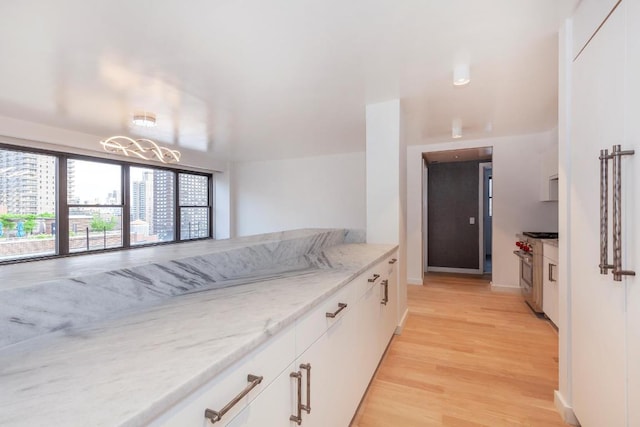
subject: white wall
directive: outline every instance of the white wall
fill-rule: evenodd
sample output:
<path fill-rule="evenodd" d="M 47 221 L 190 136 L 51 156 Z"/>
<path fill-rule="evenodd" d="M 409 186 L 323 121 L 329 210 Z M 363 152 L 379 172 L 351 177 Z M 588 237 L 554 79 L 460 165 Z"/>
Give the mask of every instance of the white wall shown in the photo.
<path fill-rule="evenodd" d="M 387 243 L 400 244 L 400 212 L 399 208 L 400 198 L 400 159 L 401 119 L 400 101 L 396 100 L 366 105 L 366 215 L 367 243 Z"/>
<path fill-rule="evenodd" d="M 365 152 L 270 161 L 239 162 L 232 165 L 232 202 L 235 213 L 235 236 L 241 236 L 299 228 L 316 227 L 365 229 Z"/>
<path fill-rule="evenodd" d="M 421 157 L 423 152 L 490 146 L 493 146 L 493 187 L 494 191 L 493 212 L 492 282 L 494 286 L 518 287 L 518 262 L 513 253 L 516 233 L 524 231 L 558 231 L 558 202 L 540 202 L 540 190 L 541 154 L 552 145 L 557 143 L 557 130 L 548 132 L 535 134 L 449 143 L 409 146 L 407 150 L 407 210 L 407 218 L 408 282 L 413 284 L 422 283 L 422 202 Z"/>
<path fill-rule="evenodd" d="M 214 175 L 215 203 L 214 209 L 215 227 L 215 239 L 230 239 L 234 216 L 232 200 L 231 177 L 231 165 L 227 164 L 224 172 L 219 172 Z"/>

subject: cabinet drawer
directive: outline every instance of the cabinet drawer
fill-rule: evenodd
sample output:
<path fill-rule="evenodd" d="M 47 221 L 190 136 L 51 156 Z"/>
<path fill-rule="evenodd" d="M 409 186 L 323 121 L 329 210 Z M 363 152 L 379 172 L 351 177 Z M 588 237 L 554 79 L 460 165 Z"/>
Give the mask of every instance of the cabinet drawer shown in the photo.
<path fill-rule="evenodd" d="M 379 286 L 382 281 L 388 279 L 389 273 L 392 267 L 392 265 L 388 263 L 388 260 L 384 260 L 371 267 L 355 279 L 354 280 L 355 296 L 356 300 L 360 299 L 365 293 L 371 289 L 374 285 Z"/>
<path fill-rule="evenodd" d="M 247 377 L 250 374 L 263 377 L 262 382 L 256 386 L 229 410 L 215 426 L 224 426 L 228 423 L 245 407 L 252 401 L 291 364 L 295 357 L 295 329 L 292 325 L 228 368 L 175 405 L 151 423 L 152 426 L 169 426 L 184 427 L 195 426 L 202 427 L 212 425 L 204 416 L 206 408 L 219 411 L 245 389 L 249 384 Z"/>
<path fill-rule="evenodd" d="M 356 278 L 333 295 L 329 297 L 310 312 L 296 322 L 296 355 L 301 354 L 323 334 L 328 329 L 351 311 L 356 300 L 354 295 L 355 285 L 359 278 Z M 336 317 L 328 317 L 326 313 L 334 313 Z M 346 307 L 342 308 L 338 304 L 346 304 Z"/>
<path fill-rule="evenodd" d="M 543 256 L 553 263 L 556 264 L 558 263 L 558 247 L 553 245 L 548 244 L 544 244 L 543 247 Z"/>

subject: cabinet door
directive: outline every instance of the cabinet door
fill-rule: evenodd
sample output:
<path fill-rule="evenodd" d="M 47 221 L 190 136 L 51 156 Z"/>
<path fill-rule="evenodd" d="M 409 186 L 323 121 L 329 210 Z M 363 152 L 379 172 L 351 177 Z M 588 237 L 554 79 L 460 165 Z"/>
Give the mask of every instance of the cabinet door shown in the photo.
<path fill-rule="evenodd" d="M 290 416 L 294 413 L 297 395 L 295 378 L 291 378 L 290 373 L 295 370 L 296 364 L 291 364 L 248 406 L 226 425 L 230 427 L 260 427 L 264 426 L 275 427 L 294 427 L 298 425 L 290 420 Z"/>
<path fill-rule="evenodd" d="M 377 283 L 366 291 L 360 301 L 358 309 L 357 330 L 359 348 L 357 349 L 360 360 L 359 377 L 358 384 L 368 384 L 369 380 L 372 376 L 380 360 L 381 352 L 380 328 L 382 324 L 382 311 L 380 302 L 381 298 L 381 286 Z"/>
<path fill-rule="evenodd" d="M 392 258 L 388 260 L 386 266 L 388 279 L 388 300 L 386 305 L 381 305 L 381 309 L 383 312 L 382 318 L 383 317 L 380 335 L 381 352 L 383 353 L 392 337 L 395 331 L 397 325 L 398 307 L 398 261 L 392 261 L 392 259 L 397 259 L 397 254 L 394 254 Z"/>
<path fill-rule="evenodd" d="M 625 210 L 623 220 L 624 239 L 623 268 L 634 270 L 640 276 L 640 251 L 637 247 L 640 243 L 640 177 L 640 130 L 637 125 L 640 115 L 640 47 L 640 4 L 638 0 L 625 2 L 627 23 L 626 57 L 627 63 L 626 112 L 629 119 L 625 124 L 626 130 L 624 149 L 634 149 L 636 154 L 626 160 L 623 164 L 623 170 L 625 174 L 623 178 L 623 206 Z M 640 277 L 626 277 L 627 287 L 627 338 L 628 418 L 628 426 L 640 426 L 640 356 Z"/>
<path fill-rule="evenodd" d="M 356 304 L 355 310 L 337 318 L 334 324 L 298 358 L 298 365 L 310 365 L 310 399 L 307 398 L 307 370 L 299 369 L 303 376 L 303 383 L 302 396 L 304 405 L 309 401 L 311 409 L 310 413 L 302 412 L 302 426 L 309 427 L 347 426 L 356 410 L 361 395 L 357 382 L 358 359 L 356 354 L 358 345 L 357 337 L 355 331 L 355 319 L 354 312 L 357 308 Z"/>
<path fill-rule="evenodd" d="M 614 12 L 576 61 L 573 68 L 571 161 L 572 165 L 571 253 L 572 303 L 572 375 L 573 405 L 576 415 L 583 425 L 621 427 L 626 425 L 625 414 L 626 351 L 625 344 L 625 282 L 613 282 L 611 274 L 600 275 L 598 266 L 599 250 L 599 150 L 624 141 L 625 57 L 624 1 Z"/>
<path fill-rule="evenodd" d="M 553 261 L 546 257 L 544 257 L 543 272 L 543 311 L 552 322 L 556 325 L 558 324 L 558 288 L 557 279 L 558 275 L 557 268 L 557 262 Z"/>
<path fill-rule="evenodd" d="M 618 2 L 618 0 L 581 0 L 581 3 L 574 16 L 574 40 L 573 53 L 575 57 L 585 45 Z"/>

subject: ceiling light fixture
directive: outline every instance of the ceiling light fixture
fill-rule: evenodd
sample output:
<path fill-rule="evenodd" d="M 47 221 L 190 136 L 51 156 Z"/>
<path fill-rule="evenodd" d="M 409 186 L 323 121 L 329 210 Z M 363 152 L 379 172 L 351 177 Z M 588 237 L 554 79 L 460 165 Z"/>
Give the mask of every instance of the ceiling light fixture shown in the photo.
<path fill-rule="evenodd" d="M 462 122 L 460 118 L 459 118 L 452 120 L 452 138 L 457 139 L 462 137 Z"/>
<path fill-rule="evenodd" d="M 145 160 L 157 160 L 166 164 L 179 162 L 181 154 L 179 151 L 160 146 L 152 140 L 146 139 L 134 139 L 124 136 L 113 136 L 100 142 L 106 152 L 120 154 L 127 156 L 135 156 Z"/>
<path fill-rule="evenodd" d="M 144 127 L 152 127 L 156 126 L 156 118 L 155 114 L 151 113 L 144 112 L 139 114 L 134 114 L 133 119 L 133 124 Z"/>
<path fill-rule="evenodd" d="M 460 86 L 468 84 L 470 81 L 470 68 L 468 63 L 464 63 L 455 65 L 453 75 L 453 86 Z"/>
<path fill-rule="evenodd" d="M 110 153 L 128 156 L 134 156 L 144 160 L 153 161 L 159 161 L 166 164 L 178 163 L 182 154 L 179 151 L 164 147 L 149 139 L 145 138 L 135 139 L 125 136 L 113 136 L 99 142 L 104 150 Z M 156 125 L 156 118 L 154 114 L 145 112 L 141 114 L 134 114 L 133 119 L 133 124 L 145 127 L 152 127 Z"/>

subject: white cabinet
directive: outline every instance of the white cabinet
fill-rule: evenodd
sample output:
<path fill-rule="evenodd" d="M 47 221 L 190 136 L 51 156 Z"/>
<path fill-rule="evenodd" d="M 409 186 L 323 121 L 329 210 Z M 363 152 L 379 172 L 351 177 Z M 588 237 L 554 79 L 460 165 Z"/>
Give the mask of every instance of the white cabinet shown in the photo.
<path fill-rule="evenodd" d="M 397 312 L 397 264 L 389 257 L 363 273 L 274 338 L 221 374 L 156 420 L 154 426 L 206 426 L 211 424 L 204 417 L 205 408 L 220 410 L 247 386 L 247 374 L 263 375 L 263 381 L 238 402 L 216 425 L 239 427 L 260 426 L 307 427 L 348 426 L 354 414 L 396 326 Z M 290 418 L 298 416 L 298 404 L 305 405 L 300 411 L 300 423 Z M 298 397 L 298 385 L 300 389 L 300 401 Z"/>
<path fill-rule="evenodd" d="M 547 243 L 543 243 L 543 261 L 544 265 L 543 270 L 543 311 L 552 322 L 557 326 L 559 321 L 559 307 L 558 300 L 559 296 L 558 283 L 558 247 Z"/>
<path fill-rule="evenodd" d="M 575 58 L 584 47 L 597 30 L 598 28 L 618 2 L 618 0 L 581 0 L 580 7 L 576 10 L 574 15 L 573 48 L 573 57 Z"/>
<path fill-rule="evenodd" d="M 620 427 L 640 425 L 640 333 L 640 284 L 637 277 L 623 276 L 622 281 L 614 281 L 611 272 L 602 276 L 598 265 L 600 240 L 599 154 L 601 149 L 611 149 L 614 144 L 620 144 L 623 150 L 635 149 L 637 155 L 622 157 L 622 268 L 637 271 L 640 267 L 638 226 L 634 224 L 640 216 L 637 202 L 640 198 L 638 183 L 638 171 L 640 151 L 640 134 L 636 120 L 640 112 L 640 86 L 636 77 L 640 72 L 640 35 L 637 24 L 640 20 L 640 6 L 638 0 L 628 0 L 620 3 L 573 64 L 573 73 L 571 133 L 571 211 L 570 234 L 571 320 L 571 357 L 573 405 L 576 416 L 584 427 L 601 426 Z M 609 220 L 609 263 L 612 259 L 612 224 Z M 574 21 L 577 29 L 582 27 L 580 7 Z M 609 168 L 609 198 L 613 173 Z"/>

